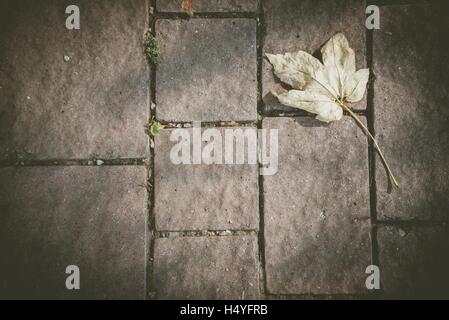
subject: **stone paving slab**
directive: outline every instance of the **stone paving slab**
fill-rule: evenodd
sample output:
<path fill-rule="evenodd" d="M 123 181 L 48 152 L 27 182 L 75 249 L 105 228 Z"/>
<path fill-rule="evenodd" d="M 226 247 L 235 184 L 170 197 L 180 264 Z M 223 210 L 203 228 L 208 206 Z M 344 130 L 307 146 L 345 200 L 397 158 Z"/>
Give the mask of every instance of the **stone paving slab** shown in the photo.
<path fill-rule="evenodd" d="M 79 299 L 143 299 L 145 295 L 146 220 L 147 212 L 146 171 L 144 167 L 119 166 L 109 167 L 42 167 L 0 168 L 0 251 L 2 255 L 0 262 L 0 298 Z M 66 277 L 65 270 L 68 265 L 77 265 L 80 269 L 80 291 L 68 291 L 65 286 Z"/>
<path fill-rule="evenodd" d="M 148 152 L 148 138 L 145 133 L 145 126 L 148 122 L 149 114 L 148 102 L 149 98 L 148 82 L 149 72 L 142 49 L 143 37 L 147 23 L 146 0 L 91 1 L 83 0 L 75 2 L 80 8 L 80 30 L 67 30 L 65 24 L 67 3 L 55 1 L 17 1 L 7 0 L 2 2 L 0 12 L 0 160 L 29 158 L 33 159 L 78 158 L 125 158 L 146 157 Z"/>
<path fill-rule="evenodd" d="M 259 274 L 257 240 L 256 236 L 227 236 L 217 237 L 188 237 L 164 238 L 155 240 L 154 268 L 157 299 L 257 299 L 259 294 Z"/>
<path fill-rule="evenodd" d="M 256 78 L 257 70 L 256 47 L 256 24 L 254 19 L 211 19 L 165 20 L 156 21 L 156 29 L 157 37 L 161 43 L 161 58 L 157 70 L 156 82 L 157 98 L 157 119 L 167 121 L 190 121 L 195 120 L 208 121 L 231 120 L 256 120 L 257 114 L 257 87 Z"/>
<path fill-rule="evenodd" d="M 269 293 L 282 294 L 347 294 L 366 293 L 365 284 L 365 269 L 370 263 L 370 222 L 368 182 L 368 152 L 367 141 L 361 130 L 346 116 L 339 122 L 326 126 L 314 119 L 307 117 L 299 118 L 268 118 L 263 121 L 263 128 L 279 129 L 279 166 L 277 175 L 263 177 L 264 197 L 265 251 L 267 283 Z"/>
<path fill-rule="evenodd" d="M 419 298 L 440 298 L 449 299 L 449 277 L 447 271 L 449 268 L 449 231 L 447 227 L 411 227 L 403 229 L 390 226 L 379 228 L 378 235 L 381 283 L 386 298 L 414 299 Z"/>
<path fill-rule="evenodd" d="M 174 129 L 163 129 L 155 138 L 155 170 L 154 175 L 156 229 L 161 230 L 223 230 L 258 229 L 259 223 L 258 194 L 258 165 L 220 165 L 216 164 L 210 165 L 174 165 L 170 159 L 170 151 L 177 142 L 170 141 L 170 136 Z M 224 129 L 220 129 L 224 137 Z"/>
<path fill-rule="evenodd" d="M 413 6 L 389 6 L 381 8 L 382 25 L 380 30 L 374 32 L 374 71 L 376 76 L 375 87 L 375 128 L 379 142 L 383 148 L 388 161 L 401 185 L 401 189 L 388 194 L 388 181 L 384 170 L 378 158 L 376 172 L 378 217 L 385 220 L 392 219 L 448 219 L 449 205 L 448 195 L 449 191 L 449 129 L 448 125 L 449 115 L 449 60 L 443 45 L 449 34 L 449 23 L 441 15 L 442 10 L 426 6 L 411 5 Z"/>
<path fill-rule="evenodd" d="M 193 0 L 192 5 L 194 12 L 253 12 L 257 11 L 257 0 Z M 158 11 L 163 12 L 182 12 L 181 4 L 181 0 L 158 0 L 156 4 Z"/>
<path fill-rule="evenodd" d="M 276 54 L 301 50 L 311 53 L 318 53 L 322 45 L 337 32 L 343 32 L 348 39 L 350 46 L 356 51 L 356 61 L 358 70 L 366 66 L 365 50 L 365 35 L 366 31 L 365 24 L 365 2 L 358 0 L 336 0 L 332 1 L 324 0 L 266 0 L 264 4 L 266 31 L 263 52 Z M 287 107 L 280 104 L 270 91 L 281 87 L 279 79 L 275 79 L 272 68 L 268 60 L 264 58 L 262 75 L 263 98 L 265 105 L 266 111 L 278 110 L 283 111 L 298 111 L 298 109 Z M 365 109 L 366 105 L 366 98 L 351 107 L 357 109 Z"/>

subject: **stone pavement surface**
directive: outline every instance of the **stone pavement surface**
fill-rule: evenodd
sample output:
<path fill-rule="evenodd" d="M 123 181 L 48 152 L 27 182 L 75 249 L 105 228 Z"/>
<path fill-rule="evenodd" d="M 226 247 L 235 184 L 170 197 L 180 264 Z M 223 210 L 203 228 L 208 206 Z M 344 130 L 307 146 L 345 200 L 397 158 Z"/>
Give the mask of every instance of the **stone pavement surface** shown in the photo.
<path fill-rule="evenodd" d="M 192 9 L 196 12 L 201 12 L 199 13 L 208 12 L 253 12 L 257 11 L 257 0 L 229 0 L 225 1 L 221 0 L 196 0 L 192 2 Z M 181 0 L 157 0 L 157 7 L 158 11 L 163 12 L 183 12 L 181 6 Z"/>
<path fill-rule="evenodd" d="M 140 299 L 145 296 L 145 268 L 147 204 L 146 171 L 144 167 L 119 166 L 99 167 L 63 166 L 43 167 L 34 166 L 0 168 L 0 209 L 0 251 L 3 255 L 0 264 L 2 275 L 0 283 L 0 298 L 94 298 L 107 299 L 127 298 Z M 68 265 L 78 265 L 82 274 L 81 282 L 82 290 L 72 292 L 65 289 L 65 270 Z"/>
<path fill-rule="evenodd" d="M 188 230 L 257 230 L 259 226 L 258 189 L 258 164 L 235 165 L 174 165 L 170 159 L 170 150 L 174 144 L 170 140 L 170 136 L 174 129 L 168 129 L 163 131 L 155 137 L 155 158 L 154 185 L 156 194 L 154 210 L 157 230 L 183 231 Z"/>
<path fill-rule="evenodd" d="M 342 122 L 324 126 L 317 120 L 307 117 L 300 118 L 266 118 L 263 122 L 263 128 L 280 129 L 279 169 L 276 175 L 264 177 L 265 244 L 267 283 L 268 291 L 274 293 L 299 294 L 319 294 L 354 293 L 364 292 L 364 274 L 360 272 L 370 264 L 370 239 L 367 140 L 351 119 L 345 118 Z"/>
<path fill-rule="evenodd" d="M 170 20 L 162 19 L 156 21 L 156 29 L 157 37 L 161 42 L 161 58 L 158 66 L 156 79 L 157 109 L 157 118 L 164 121 L 209 121 L 232 120 L 257 120 L 257 95 L 256 22 L 252 19 L 210 19 Z"/>
<path fill-rule="evenodd" d="M 0 254 L 0 298 L 180 299 L 337 298 L 449 297 L 448 217 L 449 97 L 449 62 L 443 47 L 449 29 L 441 7 L 428 4 L 382 5 L 380 30 L 369 32 L 364 27 L 366 2 L 361 0 L 273 0 L 193 1 L 194 16 L 190 18 L 180 10 L 180 0 L 75 1 L 81 11 L 81 30 L 65 29 L 65 4 L 58 1 L 7 0 L 0 3 Z M 358 68 L 370 67 L 375 74 L 368 94 L 355 108 L 369 127 L 374 129 L 402 189 L 389 193 L 385 171 L 365 136 L 349 117 L 328 125 L 316 122 L 310 114 L 278 105 L 269 91 L 280 85 L 263 55 L 301 49 L 314 53 L 338 30 L 345 33 L 356 52 Z M 279 166 L 275 176 L 260 176 L 259 165 L 175 165 L 169 160 L 171 131 L 195 120 L 207 121 L 206 127 L 279 129 Z M 160 42 L 161 60 L 149 66 L 143 53 L 143 40 L 148 27 Z M 380 267 L 381 291 L 371 291 L 365 287 L 365 268 L 372 263 Z M 81 276 L 81 290 L 66 290 L 67 265 L 78 265 Z M 167 125 L 154 137 L 148 136 L 146 126 L 154 119 Z"/>
<path fill-rule="evenodd" d="M 259 295 L 259 275 L 258 260 L 257 237 L 252 235 L 243 236 L 201 237 L 185 237 L 157 239 L 155 243 L 154 261 L 154 276 L 156 285 L 158 289 L 158 298 L 165 299 L 257 299 Z"/>
<path fill-rule="evenodd" d="M 384 274 L 382 278 L 382 284 L 388 297 L 395 298 L 399 297 L 412 299 L 421 298 L 437 298 L 447 297 L 447 289 L 449 285 L 449 279 L 446 274 L 449 267 L 449 259 L 447 259 L 447 252 L 449 252 L 449 234 L 447 226 L 443 227 L 441 226 L 431 227 L 427 226 L 398 228 L 393 226 L 380 227 L 378 234 L 380 267 Z"/>
<path fill-rule="evenodd" d="M 401 191 L 389 194 L 385 193 L 387 186 L 384 169 L 377 164 L 376 179 L 378 186 L 378 217 L 385 220 L 392 219 L 447 220 L 449 211 L 449 172 L 448 168 L 449 158 L 449 129 L 448 125 L 449 115 L 448 101 L 449 89 L 449 58 L 445 51 L 438 49 L 443 41 L 449 37 L 448 23 L 439 19 L 439 12 L 425 5 L 411 5 L 409 6 L 395 6 L 382 8 L 383 26 L 385 32 L 374 32 L 374 70 L 377 79 L 374 85 L 375 127 L 380 143 L 384 146 L 393 167 L 397 168 L 396 173 L 402 185 Z"/>
<path fill-rule="evenodd" d="M 113 159 L 122 158 L 142 158 L 148 156 L 148 140 L 144 130 L 149 118 L 148 98 L 148 68 L 141 49 L 143 34 L 147 24 L 146 0 L 118 1 L 77 1 L 78 5 L 83 8 L 82 27 L 79 31 L 70 31 L 65 28 L 65 4 L 59 1 L 47 1 L 43 4 L 35 1 L 7 1 L 1 3 L 0 82 L 2 87 L 0 129 L 0 159 L 83 159 L 97 157 Z"/>

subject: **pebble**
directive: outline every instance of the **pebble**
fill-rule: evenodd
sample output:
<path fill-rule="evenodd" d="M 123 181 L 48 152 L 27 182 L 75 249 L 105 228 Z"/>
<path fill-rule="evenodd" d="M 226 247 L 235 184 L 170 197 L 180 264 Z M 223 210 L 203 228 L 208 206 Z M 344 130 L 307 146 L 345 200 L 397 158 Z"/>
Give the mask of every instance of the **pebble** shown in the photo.
<path fill-rule="evenodd" d="M 96 165 L 99 166 L 103 165 L 104 163 L 104 161 L 100 160 L 96 160 Z"/>
<path fill-rule="evenodd" d="M 64 61 L 66 62 L 70 61 L 71 58 L 69 56 L 65 55 L 64 56 Z"/>
<path fill-rule="evenodd" d="M 407 234 L 405 230 L 401 229 L 398 230 L 400 236 L 403 237 L 405 237 Z"/>
<path fill-rule="evenodd" d="M 321 219 L 325 219 L 326 217 L 326 212 L 324 209 L 322 212 L 321 210 L 320 217 Z"/>

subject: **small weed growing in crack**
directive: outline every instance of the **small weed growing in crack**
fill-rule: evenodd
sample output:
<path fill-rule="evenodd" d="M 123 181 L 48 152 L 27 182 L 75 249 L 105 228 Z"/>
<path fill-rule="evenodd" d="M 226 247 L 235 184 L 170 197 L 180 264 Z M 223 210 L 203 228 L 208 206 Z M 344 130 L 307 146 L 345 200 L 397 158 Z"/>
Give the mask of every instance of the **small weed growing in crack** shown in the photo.
<path fill-rule="evenodd" d="M 159 41 L 155 38 L 148 32 L 146 36 L 146 38 L 144 42 L 144 51 L 149 61 L 156 64 L 158 61 L 160 57 L 159 45 Z"/>
<path fill-rule="evenodd" d="M 160 130 L 164 128 L 164 126 L 160 123 L 156 121 L 152 123 L 151 122 L 149 129 L 149 134 L 150 132 L 151 136 L 154 136 L 159 133 Z"/>

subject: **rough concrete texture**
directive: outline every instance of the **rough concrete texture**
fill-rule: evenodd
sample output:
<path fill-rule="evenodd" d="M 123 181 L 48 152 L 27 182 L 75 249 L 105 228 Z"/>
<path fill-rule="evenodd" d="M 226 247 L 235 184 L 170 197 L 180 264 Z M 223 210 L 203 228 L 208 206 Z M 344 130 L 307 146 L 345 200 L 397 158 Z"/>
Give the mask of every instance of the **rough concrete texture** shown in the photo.
<path fill-rule="evenodd" d="M 25 167 L 21 168 L 0 168 L 0 251 L 2 255 L 0 262 L 0 298 L 67 299 L 141 299 L 145 297 L 146 216 L 147 212 L 146 171 L 144 167 Z M 68 291 L 65 286 L 66 276 L 65 270 L 68 265 L 77 265 L 80 270 L 80 290 Z"/>
<path fill-rule="evenodd" d="M 264 197 L 265 251 L 267 284 L 270 293 L 285 294 L 345 294 L 366 293 L 365 284 L 365 269 L 370 263 L 370 236 L 368 178 L 368 152 L 367 141 L 362 132 L 349 117 L 345 117 L 339 122 L 326 126 L 314 119 L 302 117 L 303 118 L 266 118 L 263 123 L 264 128 L 279 129 L 279 169 L 276 175 L 263 177 Z"/>
<path fill-rule="evenodd" d="M 166 121 L 188 121 L 197 120 L 206 121 L 229 120 L 255 120 L 257 115 L 257 96 L 256 71 L 257 67 L 256 50 L 256 22 L 251 19 L 193 19 L 189 20 L 157 20 L 156 25 L 157 38 L 161 41 L 161 58 L 157 70 L 157 81 L 156 85 L 157 95 L 157 118 Z"/>
<path fill-rule="evenodd" d="M 157 230 L 216 230 L 257 229 L 259 225 L 258 214 L 258 164 L 231 165 L 181 164 L 177 165 L 173 164 L 170 158 L 170 150 L 176 145 L 178 140 L 170 141 L 170 136 L 174 129 L 163 129 L 155 138 L 155 175 L 154 179 L 155 189 L 155 211 L 156 226 Z M 224 129 L 219 129 L 224 138 Z M 256 128 L 247 128 L 252 131 Z"/>
<path fill-rule="evenodd" d="M 365 67 L 365 35 L 366 31 L 365 24 L 365 10 L 366 6 L 364 1 L 356 0 L 268 0 L 264 2 L 266 33 L 263 52 L 275 54 L 302 50 L 315 55 L 321 59 L 319 50 L 323 44 L 337 32 L 343 32 L 348 39 L 350 45 L 356 52 L 357 69 Z M 263 64 L 262 76 L 263 100 L 267 111 L 279 110 L 284 111 L 298 111 L 298 109 L 282 106 L 270 92 L 281 87 L 281 81 L 275 78 L 271 65 L 265 57 Z M 357 109 L 365 109 L 366 105 L 366 98 L 351 107 Z"/>
<path fill-rule="evenodd" d="M 389 6 L 381 8 L 382 25 L 380 30 L 374 32 L 374 71 L 376 76 L 375 87 L 375 127 L 378 139 L 385 152 L 388 161 L 401 185 L 401 189 L 388 194 L 388 179 L 378 158 L 376 169 L 377 195 L 377 210 L 379 219 L 448 219 L 449 205 L 449 173 L 448 169 L 449 157 L 449 90 L 449 61 L 447 53 L 443 47 L 449 37 L 448 20 L 441 15 L 444 10 L 427 6 L 411 5 L 413 6 Z"/>
<path fill-rule="evenodd" d="M 76 3 L 81 9 L 80 30 L 67 30 L 65 26 L 65 11 L 67 3 L 59 1 L 49 1 L 7 0 L 0 3 L 0 159 L 16 159 L 89 158 L 93 157 L 112 158 L 146 157 L 148 140 L 145 131 L 145 125 L 148 121 L 148 69 L 143 52 L 142 43 L 147 21 L 146 0 L 90 1 L 81 0 Z"/>
<path fill-rule="evenodd" d="M 449 231 L 447 227 L 420 227 L 398 228 L 390 226 L 379 228 L 378 235 L 381 283 L 385 298 L 414 299 L 418 298 L 449 299 L 449 276 L 447 271 L 449 270 Z"/>
<path fill-rule="evenodd" d="M 192 7 L 195 12 L 255 12 L 257 9 L 257 0 L 192 0 Z M 181 4 L 182 0 L 158 0 L 156 4 L 157 10 L 161 12 L 182 12 Z"/>
<path fill-rule="evenodd" d="M 157 239 L 155 243 L 155 252 L 154 269 L 157 299 L 257 299 L 259 291 L 259 274 L 257 240 L 256 236 L 224 236 L 222 237 L 185 237 Z"/>

